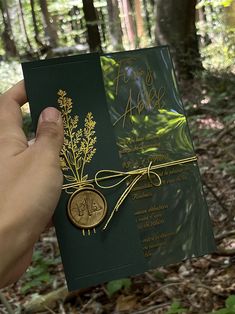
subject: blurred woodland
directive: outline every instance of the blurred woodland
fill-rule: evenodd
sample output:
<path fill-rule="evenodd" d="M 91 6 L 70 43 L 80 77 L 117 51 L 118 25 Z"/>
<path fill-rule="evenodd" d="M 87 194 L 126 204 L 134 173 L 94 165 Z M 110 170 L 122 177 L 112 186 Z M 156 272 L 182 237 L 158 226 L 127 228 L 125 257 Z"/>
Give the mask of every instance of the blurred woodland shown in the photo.
<path fill-rule="evenodd" d="M 97 51 L 105 52 L 134 49 L 168 44 L 173 57 L 181 93 L 187 114 L 196 153 L 198 157 L 203 183 L 218 249 L 214 254 L 153 270 L 141 275 L 114 281 L 99 286 L 81 290 L 68 294 L 65 287 L 65 281 L 56 238 L 53 229 L 43 234 L 36 245 L 32 264 L 25 275 L 16 284 L 0 291 L 0 313 L 80 313 L 98 314 L 121 313 L 141 314 L 146 313 L 200 313 L 235 314 L 235 196 L 235 143 L 234 139 L 235 113 L 235 0 L 79 0 L 0 0 L 0 94 L 22 78 L 20 62 Z M 23 109 L 24 128 L 28 138 L 33 138 L 27 104 Z"/>

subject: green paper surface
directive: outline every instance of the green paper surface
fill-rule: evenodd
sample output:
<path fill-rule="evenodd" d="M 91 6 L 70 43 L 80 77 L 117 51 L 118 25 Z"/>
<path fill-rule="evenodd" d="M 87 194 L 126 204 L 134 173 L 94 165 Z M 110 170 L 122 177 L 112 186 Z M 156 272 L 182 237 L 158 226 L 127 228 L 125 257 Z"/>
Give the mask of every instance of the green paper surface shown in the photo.
<path fill-rule="evenodd" d="M 27 93 L 30 105 L 33 123 L 35 130 L 40 112 L 47 106 L 61 107 L 58 102 L 58 90 L 66 91 L 66 96 L 72 100 L 71 121 L 76 121 L 72 135 L 71 145 L 81 150 L 82 139 L 76 134 L 81 130 L 84 138 L 88 112 L 92 113 L 92 118 L 96 123 L 94 127 L 94 151 L 89 161 L 82 168 L 80 160 L 76 159 L 77 170 L 65 172 L 65 184 L 74 182 L 74 176 L 84 177 L 88 180 L 94 178 L 97 171 L 103 170 L 128 171 L 152 165 L 194 156 L 193 148 L 182 104 L 179 96 L 171 60 L 167 47 L 156 47 L 156 48 L 102 55 L 90 54 L 35 62 L 23 63 L 23 69 Z M 84 236 L 81 229 L 75 226 L 70 220 L 67 214 L 67 206 L 70 196 L 64 189 L 54 216 L 54 221 L 69 291 L 140 273 L 157 266 L 174 263 L 186 258 L 202 255 L 214 251 L 215 247 L 207 207 L 203 195 L 197 163 L 193 162 L 186 165 L 179 165 L 158 170 L 162 185 L 158 187 L 153 187 L 146 175 L 136 184 L 113 217 L 105 230 L 102 229 L 120 197 L 135 176 L 131 176 L 124 182 L 110 189 L 99 188 L 93 181 L 93 186 L 105 196 L 108 206 L 108 214 L 102 223 L 96 227 L 96 233 L 86 231 Z M 102 181 L 103 186 L 117 184 L 117 179 Z M 66 156 L 73 164 L 73 151 Z M 154 181 L 159 179 L 156 177 L 150 177 Z M 72 193 L 75 189 L 68 189 Z M 74 116 L 78 115 L 77 121 Z"/>

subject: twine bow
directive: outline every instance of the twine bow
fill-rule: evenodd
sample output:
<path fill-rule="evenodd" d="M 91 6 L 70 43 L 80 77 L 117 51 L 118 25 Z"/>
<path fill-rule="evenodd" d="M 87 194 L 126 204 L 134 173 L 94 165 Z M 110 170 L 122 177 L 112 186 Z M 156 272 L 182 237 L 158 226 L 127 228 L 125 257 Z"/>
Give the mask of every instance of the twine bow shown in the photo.
<path fill-rule="evenodd" d="M 152 165 L 151 161 L 147 167 L 133 170 L 125 172 L 113 170 L 100 170 L 96 173 L 94 178 L 84 181 L 79 181 L 72 183 L 68 184 L 64 184 L 62 188 L 63 189 L 67 190 L 71 188 L 78 188 L 80 189 L 88 185 L 92 186 L 92 183 L 95 183 L 99 188 L 104 189 L 110 189 L 115 187 L 119 185 L 123 182 L 132 177 L 134 177 L 132 181 L 128 184 L 126 188 L 118 200 L 110 215 L 103 228 L 104 231 L 110 222 L 113 216 L 118 210 L 123 202 L 137 183 L 143 176 L 147 175 L 149 181 L 154 187 L 158 187 L 162 184 L 161 178 L 157 172 L 154 172 L 158 169 L 179 165 L 195 161 L 198 161 L 196 156 L 186 158 L 177 160 L 156 165 Z M 122 178 L 117 182 L 110 185 L 104 185 L 98 182 L 105 181 L 111 179 L 115 179 L 118 178 Z M 157 183 L 153 181 L 153 177 L 157 178 Z"/>

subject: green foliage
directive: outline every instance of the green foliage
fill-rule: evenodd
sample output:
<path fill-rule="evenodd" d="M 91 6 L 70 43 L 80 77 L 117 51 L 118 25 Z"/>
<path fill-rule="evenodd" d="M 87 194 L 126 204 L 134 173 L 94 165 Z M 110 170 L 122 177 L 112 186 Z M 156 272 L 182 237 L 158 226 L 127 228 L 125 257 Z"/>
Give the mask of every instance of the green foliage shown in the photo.
<path fill-rule="evenodd" d="M 172 304 L 170 308 L 166 313 L 167 314 L 179 314 L 186 313 L 187 309 L 181 307 L 181 305 L 179 301 L 175 300 Z"/>
<path fill-rule="evenodd" d="M 208 69 L 220 71 L 226 70 L 229 71 L 230 69 L 234 64 L 235 50 L 234 52 L 226 45 L 221 44 L 223 43 L 212 43 L 201 49 L 201 55 L 203 59 L 203 65 Z"/>
<path fill-rule="evenodd" d="M 208 314 L 235 314 L 235 295 L 231 295 L 226 299 L 225 304 L 225 308 L 215 311 L 214 311 Z"/>
<path fill-rule="evenodd" d="M 117 292 L 123 289 L 129 289 L 131 287 L 132 283 L 130 279 L 128 278 L 123 278 L 125 279 L 120 279 L 111 281 L 108 283 L 106 287 L 109 295 L 110 297 Z"/>
<path fill-rule="evenodd" d="M 204 6 L 209 6 L 216 7 L 221 6 L 226 7 L 230 6 L 233 1 L 234 0 L 202 0 L 198 3 L 197 8 L 200 8 Z"/>
<path fill-rule="evenodd" d="M 44 257 L 42 252 L 38 250 L 34 252 L 33 259 L 33 266 L 30 267 L 24 276 L 24 281 L 21 287 L 21 293 L 27 293 L 33 288 L 39 287 L 43 284 L 51 284 L 53 279 L 51 276 L 50 271 L 50 267 L 57 265 L 60 260 L 60 258 L 54 259 L 52 259 Z"/>
<path fill-rule="evenodd" d="M 209 0 L 201 0 L 197 6 L 197 9 L 201 9 L 203 6 L 203 12 L 204 18 L 199 20 L 197 24 L 198 34 L 201 38 L 202 43 L 201 52 L 201 56 L 203 60 L 203 64 L 205 68 L 215 70 L 230 70 L 234 66 L 235 50 L 235 30 L 234 17 L 235 11 L 234 0 L 217 0 L 213 1 Z"/>
<path fill-rule="evenodd" d="M 4 93 L 4 92 L 15 84 L 23 78 L 22 76 L 22 72 L 20 63 L 16 61 L 5 62 L 1 61 L 0 64 L 0 78 L 1 76 L 0 85 L 0 94 Z M 32 124 L 31 117 L 28 111 L 29 110 L 23 110 L 23 129 L 28 139 L 31 139 L 33 135 Z"/>
<path fill-rule="evenodd" d="M 1 61 L 0 64 L 0 78 L 1 76 L 0 85 L 0 94 L 1 94 L 6 91 L 6 90 L 12 86 L 18 81 L 22 79 L 22 73 L 20 63 L 15 61 L 9 62 L 5 62 Z"/>
<path fill-rule="evenodd" d="M 158 281 L 163 282 L 164 282 L 166 276 L 164 272 L 158 271 L 157 270 L 154 274 L 154 276 Z"/>

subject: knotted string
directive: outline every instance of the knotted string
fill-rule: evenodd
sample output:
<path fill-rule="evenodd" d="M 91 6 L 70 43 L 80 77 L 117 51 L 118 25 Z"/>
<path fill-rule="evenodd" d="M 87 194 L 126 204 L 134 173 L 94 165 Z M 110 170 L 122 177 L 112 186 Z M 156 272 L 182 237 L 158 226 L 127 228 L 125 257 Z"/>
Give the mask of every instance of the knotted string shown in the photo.
<path fill-rule="evenodd" d="M 159 175 L 155 172 L 151 170 L 151 168 L 152 162 L 150 162 L 149 166 L 142 171 L 142 173 L 137 174 L 135 178 L 127 185 L 127 187 L 122 194 L 118 200 L 109 217 L 103 228 L 104 231 L 107 227 L 113 216 L 115 212 L 117 212 L 119 208 L 133 188 L 142 177 L 147 174 L 149 180 L 152 185 L 156 187 L 161 185 L 161 179 Z M 106 186 L 99 184 L 98 179 L 98 175 L 99 175 L 106 172 L 111 172 L 108 170 L 102 170 L 97 172 L 95 177 L 95 181 L 98 187 L 103 188 L 111 188 L 115 187 L 132 176 L 130 175 L 132 174 L 128 174 L 122 179 L 115 184 L 108 186 Z M 154 183 L 152 179 L 151 180 L 151 175 L 155 176 L 158 180 L 158 184 Z"/>
<path fill-rule="evenodd" d="M 94 183 L 99 187 L 103 189 L 110 189 L 115 187 L 121 184 L 121 183 L 134 176 L 134 179 L 129 183 L 124 191 L 118 200 L 109 217 L 103 228 L 105 231 L 115 212 L 117 212 L 123 202 L 137 183 L 143 176 L 147 175 L 149 181 L 153 186 L 158 187 L 160 186 L 162 182 L 159 174 L 155 172 L 155 170 L 167 167 L 184 164 L 190 162 L 197 161 L 197 156 L 186 158 L 159 164 L 153 166 L 151 161 L 147 167 L 146 167 L 125 172 L 121 171 L 111 170 L 100 170 L 96 173 L 94 178 L 84 181 L 78 181 L 71 183 L 63 185 L 62 189 L 65 189 L 67 193 L 70 193 L 67 189 L 76 188 L 81 189 L 88 186 L 92 186 L 93 187 L 92 183 Z M 98 182 L 106 181 L 110 179 L 115 179 L 118 178 L 122 178 L 117 182 L 110 185 L 103 185 Z M 156 184 L 152 179 L 153 175 L 157 180 Z"/>

